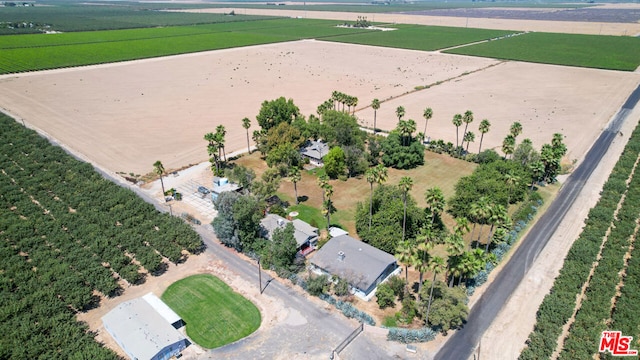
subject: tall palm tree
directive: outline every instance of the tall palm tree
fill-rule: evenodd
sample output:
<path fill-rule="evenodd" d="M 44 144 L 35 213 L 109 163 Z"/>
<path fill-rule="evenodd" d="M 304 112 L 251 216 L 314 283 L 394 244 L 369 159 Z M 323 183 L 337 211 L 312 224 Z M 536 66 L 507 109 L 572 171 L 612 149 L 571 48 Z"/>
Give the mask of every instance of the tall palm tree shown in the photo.
<path fill-rule="evenodd" d="M 463 120 L 462 119 L 462 115 L 460 114 L 455 114 L 452 120 L 453 125 L 456 127 L 456 149 L 458 149 L 459 145 L 459 128 L 462 124 Z"/>
<path fill-rule="evenodd" d="M 372 199 L 373 195 L 373 183 L 376 182 L 377 176 L 376 172 L 377 168 L 373 167 L 375 168 L 370 168 L 366 170 L 365 175 L 367 181 L 370 185 L 370 206 L 369 227 L 369 231 L 371 230 L 372 216 L 373 203 Z"/>
<path fill-rule="evenodd" d="M 468 150 L 470 142 L 474 142 L 475 138 L 475 134 L 471 131 L 467 132 L 466 132 L 463 139 L 463 143 L 465 140 L 467 143 L 467 145 L 465 150 L 468 154 Z"/>
<path fill-rule="evenodd" d="M 535 183 L 543 179 L 545 172 L 545 168 L 544 163 L 540 160 L 538 160 L 534 162 L 529 164 L 529 168 L 531 171 L 531 188 L 529 188 L 533 191 Z"/>
<path fill-rule="evenodd" d="M 408 293 L 408 268 L 413 262 L 413 247 L 409 241 L 403 241 L 399 242 L 396 248 L 395 257 L 401 265 L 404 265 L 405 269 L 405 289 Z"/>
<path fill-rule="evenodd" d="M 465 128 L 463 134 L 463 142 L 465 141 L 464 138 L 465 137 L 467 133 L 468 125 L 473 122 L 474 118 L 473 113 L 471 110 L 467 110 L 464 114 L 462 120 L 465 124 Z"/>
<path fill-rule="evenodd" d="M 355 113 L 356 107 L 358 103 L 358 98 L 354 96 L 352 97 L 351 98 L 351 105 L 353 108 L 352 115 L 356 114 Z"/>
<path fill-rule="evenodd" d="M 423 135 L 423 143 L 424 143 L 426 135 L 427 125 L 429 120 L 432 118 L 433 114 L 433 110 L 429 107 L 428 107 L 424 110 L 423 115 L 424 119 L 425 117 L 425 125 Z"/>
<path fill-rule="evenodd" d="M 415 269 L 419 273 L 418 294 L 419 297 L 422 289 L 424 274 L 429 270 L 428 265 L 430 261 L 431 256 L 429 252 L 432 250 L 434 245 L 432 240 L 428 238 L 433 235 L 427 234 L 424 242 L 420 242 L 415 249 L 415 252 L 413 261 L 413 265 Z M 427 229 L 427 233 L 431 231 L 430 229 Z"/>
<path fill-rule="evenodd" d="M 515 122 L 511 125 L 510 130 L 510 134 L 515 138 L 522 133 L 523 129 L 522 124 L 519 122 Z"/>
<path fill-rule="evenodd" d="M 400 179 L 399 186 L 403 194 L 403 203 L 404 207 L 403 222 L 403 229 L 402 240 L 404 241 L 405 240 L 406 228 L 406 220 L 407 200 L 408 194 L 411 189 L 413 185 L 413 180 L 409 177 L 405 176 Z"/>
<path fill-rule="evenodd" d="M 242 123 L 243 129 L 244 127 L 246 131 L 247 143 L 248 153 L 251 154 L 250 143 L 249 133 L 249 129 L 251 126 L 251 122 L 249 118 L 246 117 L 242 119 Z"/>
<path fill-rule="evenodd" d="M 208 141 L 207 150 L 208 153 L 211 158 L 213 165 L 211 166 L 215 165 L 215 176 L 219 175 L 220 171 L 220 166 L 219 161 L 220 163 L 219 150 L 219 145 L 216 134 L 210 132 L 204 135 L 204 140 Z"/>
<path fill-rule="evenodd" d="M 397 129 L 402 139 L 402 145 L 405 146 L 407 145 L 407 139 L 410 139 L 412 134 L 416 129 L 416 124 L 414 120 L 410 119 L 408 120 L 400 120 L 398 124 L 396 129 Z"/>
<path fill-rule="evenodd" d="M 440 215 L 444 210 L 446 203 L 444 195 L 442 191 L 439 187 L 435 186 L 426 190 L 425 194 L 425 198 L 427 206 L 431 213 L 431 225 L 433 225 L 436 217 Z"/>
<path fill-rule="evenodd" d="M 163 174 L 165 173 L 165 169 L 161 161 L 159 160 L 153 164 L 154 170 L 155 173 L 160 176 L 161 185 L 162 191 L 162 195 L 166 202 L 165 192 L 165 188 L 163 182 Z"/>
<path fill-rule="evenodd" d="M 515 149 L 515 145 L 516 141 L 514 136 L 512 134 L 508 134 L 503 141 L 502 148 L 502 150 L 505 155 L 506 160 L 507 156 L 513 154 L 513 153 Z"/>
<path fill-rule="evenodd" d="M 376 125 L 377 115 L 377 111 L 380 107 L 380 101 L 376 98 L 375 97 L 372 101 L 371 106 L 373 108 L 374 112 L 374 117 L 373 128 L 374 136 L 377 130 Z"/>
<path fill-rule="evenodd" d="M 227 161 L 225 147 L 225 137 L 227 132 L 224 125 L 217 125 L 216 130 L 217 140 L 219 145 L 219 149 L 221 149 L 224 155 L 224 159 L 225 163 Z"/>
<path fill-rule="evenodd" d="M 402 106 L 398 106 L 395 112 L 399 122 L 404 117 L 405 113 L 405 108 Z"/>
<path fill-rule="evenodd" d="M 383 164 L 379 164 L 375 167 L 376 171 L 376 182 L 379 185 L 387 181 L 388 177 L 388 170 Z"/>
<path fill-rule="evenodd" d="M 327 185 L 324 192 L 326 197 L 325 206 L 327 221 L 327 229 L 329 229 L 330 225 L 330 219 L 332 208 L 332 201 L 331 199 L 334 193 L 333 186 L 331 185 Z"/>
<path fill-rule="evenodd" d="M 460 234 L 456 233 L 453 233 L 448 235 L 445 239 L 446 250 L 448 255 L 448 258 L 445 278 L 451 277 L 451 282 L 449 283 L 449 287 L 453 286 L 453 278 L 456 276 L 451 274 L 452 266 L 455 262 L 457 257 L 464 252 L 464 240 Z"/>
<path fill-rule="evenodd" d="M 296 205 L 299 204 L 299 201 L 297 189 L 297 184 L 301 179 L 301 173 L 299 168 L 294 166 L 291 170 L 289 175 L 292 182 L 294 186 L 295 197 L 296 201 Z"/>
<path fill-rule="evenodd" d="M 436 276 L 446 269 L 446 264 L 444 258 L 437 256 L 432 256 L 429 261 L 428 266 L 429 270 L 431 270 L 433 274 L 433 278 L 431 284 L 427 309 L 425 317 L 425 323 L 428 325 L 429 314 L 433 298 L 433 293 L 434 285 L 436 280 Z"/>
<path fill-rule="evenodd" d="M 324 205 L 325 199 L 325 190 L 328 185 L 328 178 L 326 174 L 324 173 L 323 173 L 318 177 L 317 182 L 319 186 L 322 190 L 322 194 L 323 198 L 322 199 Z"/>
<path fill-rule="evenodd" d="M 480 124 L 479 126 L 479 130 L 481 134 L 480 143 L 478 153 L 482 152 L 481 151 L 483 138 L 485 133 L 489 132 L 491 124 L 490 123 L 487 119 L 483 119 Z"/>

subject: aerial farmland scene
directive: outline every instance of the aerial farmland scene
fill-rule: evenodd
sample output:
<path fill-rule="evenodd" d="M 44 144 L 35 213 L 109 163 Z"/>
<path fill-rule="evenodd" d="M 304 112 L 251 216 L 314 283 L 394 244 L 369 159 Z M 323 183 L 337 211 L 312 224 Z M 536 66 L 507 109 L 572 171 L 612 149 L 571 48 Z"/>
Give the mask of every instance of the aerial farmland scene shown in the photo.
<path fill-rule="evenodd" d="M 640 154 L 640 6 L 637 2 L 485 1 L 189 1 L 30 0 L 0 2 L 0 330 L 0 359 L 590 359 L 637 358 L 640 347 L 640 246 L 635 243 L 640 227 L 640 178 L 636 177 Z"/>

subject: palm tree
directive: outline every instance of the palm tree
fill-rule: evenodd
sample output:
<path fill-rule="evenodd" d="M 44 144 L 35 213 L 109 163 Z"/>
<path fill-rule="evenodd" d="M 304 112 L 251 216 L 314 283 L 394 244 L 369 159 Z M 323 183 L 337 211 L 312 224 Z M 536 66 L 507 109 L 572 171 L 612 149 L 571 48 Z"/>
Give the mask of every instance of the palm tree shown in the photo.
<path fill-rule="evenodd" d="M 413 262 L 413 248 L 409 241 L 402 241 L 397 245 L 395 257 L 401 265 L 404 265 L 405 269 L 405 289 L 408 293 L 408 268 Z"/>
<path fill-rule="evenodd" d="M 355 114 L 356 107 L 358 103 L 358 98 L 354 96 L 350 98 L 351 105 L 353 108 L 352 116 L 353 115 Z"/>
<path fill-rule="evenodd" d="M 383 164 L 379 164 L 375 167 L 376 171 L 376 183 L 381 184 L 387 181 L 388 177 L 388 170 Z"/>
<path fill-rule="evenodd" d="M 426 135 L 427 125 L 429 120 L 432 118 L 433 114 L 433 110 L 429 107 L 428 107 L 424 110 L 423 115 L 424 119 L 425 117 L 425 125 L 423 135 L 423 143 L 424 143 Z"/>
<path fill-rule="evenodd" d="M 298 167 L 293 167 L 291 170 L 289 175 L 292 182 L 294 186 L 294 189 L 296 201 L 296 205 L 299 204 L 299 200 L 297 190 L 297 184 L 301 179 L 301 175 L 300 171 Z"/>
<path fill-rule="evenodd" d="M 493 204 L 489 200 L 487 197 L 481 196 L 477 201 L 476 215 L 476 219 L 480 226 L 478 238 L 478 244 L 482 235 L 483 225 L 487 224 Z"/>
<path fill-rule="evenodd" d="M 515 145 L 516 141 L 514 136 L 512 134 L 508 134 L 503 141 L 502 148 L 502 150 L 505 155 L 506 160 L 507 156 L 513 154 L 513 153 L 515 149 Z"/>
<path fill-rule="evenodd" d="M 466 132 L 463 139 L 463 143 L 465 140 L 467 143 L 467 145 L 465 150 L 468 154 L 468 150 L 470 142 L 474 142 L 475 138 L 475 134 L 473 132 L 469 131 L 470 132 Z"/>
<path fill-rule="evenodd" d="M 508 196 L 507 207 L 510 203 L 511 197 L 513 189 L 513 188 L 519 184 L 520 178 L 511 171 L 508 172 L 508 173 L 504 175 L 504 179 L 509 191 Z"/>
<path fill-rule="evenodd" d="M 433 236 L 431 233 L 430 235 L 431 229 L 427 228 L 426 230 L 427 232 L 426 237 L 424 242 L 419 243 L 416 248 L 415 255 L 413 261 L 413 265 L 415 270 L 419 272 L 418 295 L 419 297 L 422 289 L 424 273 L 425 273 L 429 270 L 428 265 L 430 261 L 431 256 L 429 252 L 433 247 L 433 241 L 429 238 Z"/>
<path fill-rule="evenodd" d="M 377 176 L 376 172 L 378 168 L 370 168 L 365 172 L 365 176 L 367 181 L 370 185 L 370 206 L 369 227 L 369 231 L 371 230 L 372 216 L 373 200 L 372 202 L 373 190 L 373 183 L 376 182 Z"/>
<path fill-rule="evenodd" d="M 225 148 L 224 143 L 225 145 L 225 137 L 227 132 L 224 125 L 217 125 L 216 130 L 217 139 L 219 146 L 219 150 L 221 149 L 224 155 L 224 159 L 225 163 L 227 161 Z"/>
<path fill-rule="evenodd" d="M 403 194 L 404 215 L 403 216 L 403 231 L 402 240 L 404 241 L 405 240 L 406 228 L 406 220 L 407 200 L 408 192 L 410 191 L 413 185 L 413 180 L 409 177 L 405 176 L 400 179 L 399 186 Z"/>
<path fill-rule="evenodd" d="M 445 270 L 446 264 L 444 258 L 437 256 L 432 256 L 428 264 L 428 268 L 432 271 L 433 275 L 433 279 L 432 279 L 429 297 L 427 309 L 425 317 L 425 324 L 429 325 L 428 324 L 429 315 L 433 297 L 433 293 L 434 285 L 436 280 L 436 276 L 440 273 Z"/>
<path fill-rule="evenodd" d="M 490 129 L 491 124 L 490 123 L 487 119 L 483 119 L 480 124 L 479 126 L 479 130 L 481 134 L 480 143 L 478 153 L 482 152 L 481 151 L 483 138 L 485 133 L 487 133 Z"/>
<path fill-rule="evenodd" d="M 412 133 L 416 130 L 416 124 L 414 120 L 410 119 L 408 120 L 400 120 L 397 126 L 397 129 L 399 133 L 402 138 L 402 142 L 403 146 L 407 146 L 407 142 L 406 140 L 411 138 Z"/>
<path fill-rule="evenodd" d="M 213 164 L 215 164 L 215 175 L 219 175 L 220 171 L 220 167 L 219 160 L 220 160 L 219 153 L 219 145 L 216 134 L 210 132 L 204 135 L 204 140 L 208 141 L 207 150 L 208 153 L 211 158 Z"/>
<path fill-rule="evenodd" d="M 332 210 L 332 203 L 331 199 L 333 195 L 334 191 L 332 185 L 326 185 L 324 193 L 326 198 L 325 205 L 326 214 L 327 220 L 327 229 L 329 229 L 330 225 L 330 218 Z"/>
<path fill-rule="evenodd" d="M 249 118 L 246 117 L 242 119 L 242 123 L 243 129 L 244 127 L 246 131 L 247 143 L 248 153 L 251 154 L 250 143 L 249 133 L 249 129 L 251 126 L 251 122 Z"/>
<path fill-rule="evenodd" d="M 452 122 L 456 128 L 456 150 L 459 146 L 459 128 L 462 124 L 463 120 L 462 119 L 462 115 L 460 114 L 455 114 L 452 120 Z"/>
<path fill-rule="evenodd" d="M 489 233 L 486 245 L 485 252 L 488 253 L 493 234 L 493 230 L 496 225 L 498 226 L 503 223 L 507 221 L 508 217 L 508 213 L 505 207 L 500 204 L 496 204 L 498 205 L 493 206 L 490 214 L 489 221 L 491 223 L 491 227 Z"/>
<path fill-rule="evenodd" d="M 464 114 L 462 120 L 465 124 L 465 128 L 463 134 L 463 144 L 465 140 L 464 139 L 467 133 L 468 125 L 473 122 L 474 119 L 473 112 L 469 110 L 467 110 Z"/>
<path fill-rule="evenodd" d="M 380 101 L 376 98 L 375 97 L 372 101 L 371 106 L 374 110 L 374 117 L 373 128 L 374 136 L 377 130 L 376 125 L 377 115 L 377 111 L 380 107 Z"/>
<path fill-rule="evenodd" d="M 446 250 L 448 255 L 448 258 L 445 278 L 449 278 L 451 274 L 451 280 L 449 284 L 449 288 L 453 286 L 453 280 L 457 275 L 454 274 L 452 269 L 455 264 L 457 259 L 464 251 L 464 240 L 460 234 L 456 233 L 453 233 L 448 235 L 445 239 Z"/>
<path fill-rule="evenodd" d="M 161 185 L 162 191 L 162 195 L 166 202 L 165 192 L 165 188 L 163 182 L 163 177 L 162 177 L 165 172 L 165 169 L 163 165 L 159 159 L 158 161 L 157 161 L 153 164 L 154 170 L 154 172 L 160 176 Z"/>
<path fill-rule="evenodd" d="M 510 134 L 515 138 L 522 133 L 523 129 L 522 124 L 518 122 L 515 122 L 511 125 L 510 130 Z"/>
<path fill-rule="evenodd" d="M 531 177 L 531 190 L 533 191 L 535 183 L 540 180 L 543 179 L 545 172 L 545 168 L 544 163 L 540 160 L 538 160 L 534 162 L 529 164 L 529 168 L 531 171 L 532 176 Z"/>
<path fill-rule="evenodd" d="M 395 112 L 399 122 L 405 114 L 405 108 L 402 106 L 398 106 Z"/>
<path fill-rule="evenodd" d="M 484 258 L 485 258 L 483 249 L 475 249 L 472 251 L 466 252 L 462 254 L 459 264 L 460 276 L 458 281 L 458 285 L 459 285 L 463 277 L 467 278 L 471 278 L 475 276 L 482 269 L 485 264 Z"/>
<path fill-rule="evenodd" d="M 454 227 L 454 233 L 456 233 L 462 236 L 470 231 L 469 222 L 469 220 L 465 217 L 455 218 L 456 225 Z"/>
<path fill-rule="evenodd" d="M 435 186 L 426 190 L 425 194 L 425 198 L 427 205 L 431 213 L 431 225 L 433 225 L 436 217 L 444 210 L 446 203 L 444 195 L 442 191 L 439 187 Z"/>
<path fill-rule="evenodd" d="M 318 178 L 317 182 L 319 186 L 323 191 L 322 190 L 323 201 L 323 205 L 325 201 L 325 191 L 324 191 L 329 184 L 328 183 L 328 179 L 327 175 L 323 172 Z"/>

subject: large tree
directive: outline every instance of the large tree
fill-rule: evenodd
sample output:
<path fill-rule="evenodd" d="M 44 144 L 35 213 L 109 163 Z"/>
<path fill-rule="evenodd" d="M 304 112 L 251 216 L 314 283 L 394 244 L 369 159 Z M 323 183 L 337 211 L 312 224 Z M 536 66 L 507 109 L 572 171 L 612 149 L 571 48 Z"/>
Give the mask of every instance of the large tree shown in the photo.
<path fill-rule="evenodd" d="M 370 231 L 368 225 L 370 204 L 366 202 L 358 203 L 356 211 L 356 230 L 361 239 L 375 247 L 389 253 L 393 253 L 398 243 L 401 239 L 400 235 L 403 228 L 404 211 L 403 194 L 400 188 L 396 186 L 380 185 L 374 190 L 372 212 L 372 225 Z M 424 211 L 417 207 L 414 199 L 409 194 L 407 198 L 406 227 L 405 225 L 406 238 L 411 239 L 415 237 L 421 227 L 424 225 L 425 219 Z"/>
<path fill-rule="evenodd" d="M 411 169 L 424 164 L 424 144 L 416 138 L 412 137 L 403 137 L 397 130 L 393 130 L 387 137 L 382 140 L 381 145 L 383 152 L 382 160 L 385 166 L 401 169 Z M 402 141 L 408 141 L 405 143 Z"/>
<path fill-rule="evenodd" d="M 323 159 L 324 165 L 324 169 L 326 173 L 331 179 L 335 179 L 346 174 L 346 167 L 345 154 L 341 147 L 335 145 L 328 153 Z"/>
<path fill-rule="evenodd" d="M 294 103 L 292 99 L 287 100 L 283 96 L 277 99 L 269 101 L 266 100 L 262 103 L 261 108 L 256 118 L 258 123 L 265 132 L 283 122 L 290 124 L 297 117 L 301 116 L 299 108 Z"/>
<path fill-rule="evenodd" d="M 337 145 L 342 146 L 355 146 L 364 149 L 364 141 L 366 137 L 366 133 L 360 129 L 357 119 L 352 115 L 342 112 L 331 110 L 329 110 L 322 115 L 322 123 L 320 132 L 320 136 L 328 143 L 333 146 Z"/>

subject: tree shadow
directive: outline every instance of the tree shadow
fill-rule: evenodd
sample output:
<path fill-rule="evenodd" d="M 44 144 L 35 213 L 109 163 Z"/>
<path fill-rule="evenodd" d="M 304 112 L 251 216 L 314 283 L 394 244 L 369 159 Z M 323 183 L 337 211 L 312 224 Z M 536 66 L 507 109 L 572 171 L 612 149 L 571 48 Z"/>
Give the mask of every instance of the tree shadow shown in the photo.
<path fill-rule="evenodd" d="M 308 201 L 308 196 L 304 195 L 300 196 L 299 195 L 297 199 L 300 203 Z"/>

